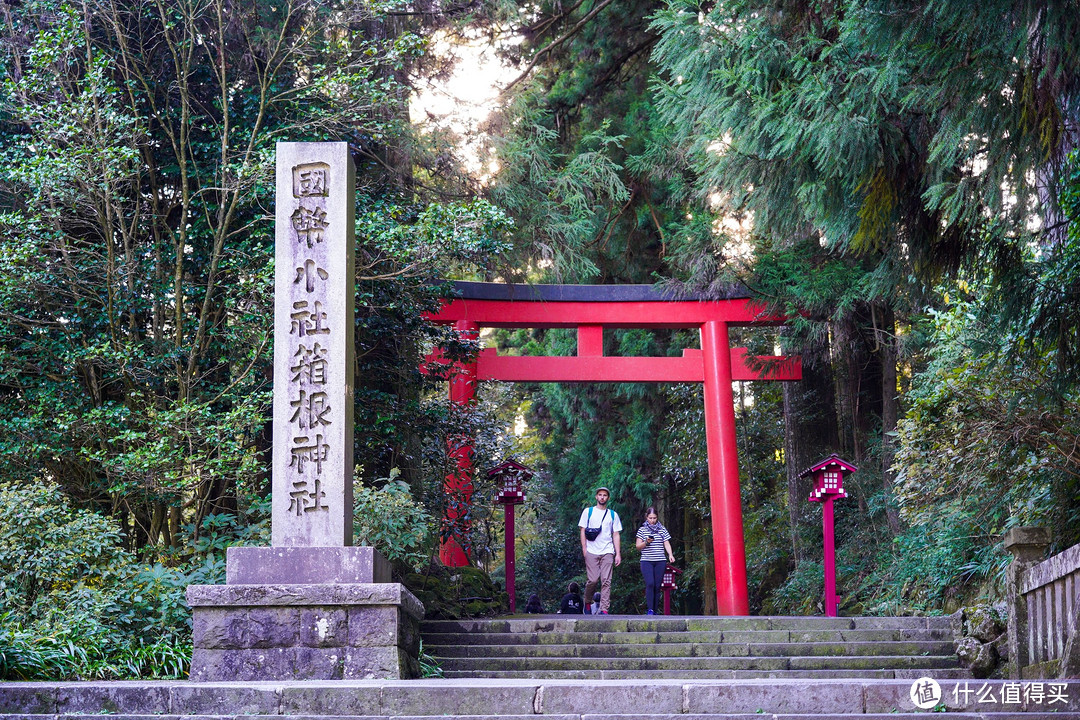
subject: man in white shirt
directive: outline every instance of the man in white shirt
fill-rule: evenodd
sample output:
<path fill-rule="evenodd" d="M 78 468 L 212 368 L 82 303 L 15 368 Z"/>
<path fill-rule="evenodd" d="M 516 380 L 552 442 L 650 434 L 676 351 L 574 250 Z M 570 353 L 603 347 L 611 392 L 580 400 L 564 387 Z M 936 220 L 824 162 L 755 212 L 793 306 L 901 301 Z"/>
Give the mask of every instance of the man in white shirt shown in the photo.
<path fill-rule="evenodd" d="M 618 514 L 607 507 L 611 491 L 606 487 L 599 487 L 596 492 L 596 505 L 582 511 L 579 521 L 580 539 L 587 572 L 587 584 L 585 590 L 585 597 L 591 597 L 599 583 L 601 596 L 599 614 L 608 614 L 610 603 L 610 589 L 614 566 L 621 565 L 620 536 L 622 526 Z"/>

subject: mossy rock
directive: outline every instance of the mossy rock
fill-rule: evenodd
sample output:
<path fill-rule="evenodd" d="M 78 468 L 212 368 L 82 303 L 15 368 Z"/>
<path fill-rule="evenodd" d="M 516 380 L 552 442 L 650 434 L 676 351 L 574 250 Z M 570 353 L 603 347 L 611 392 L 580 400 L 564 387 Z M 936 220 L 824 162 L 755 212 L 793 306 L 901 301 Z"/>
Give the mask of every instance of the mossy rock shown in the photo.
<path fill-rule="evenodd" d="M 403 584 L 424 604 L 427 619 L 455 619 L 488 616 L 507 611 L 509 603 L 507 594 L 499 589 L 482 569 L 470 567 L 449 568 L 433 564 L 426 573 L 410 573 L 404 577 Z"/>
<path fill-rule="evenodd" d="M 992 642 L 1000 637 L 1005 629 L 1005 623 L 996 610 L 990 605 L 982 604 L 963 608 L 965 635 L 972 637 L 983 643 Z"/>

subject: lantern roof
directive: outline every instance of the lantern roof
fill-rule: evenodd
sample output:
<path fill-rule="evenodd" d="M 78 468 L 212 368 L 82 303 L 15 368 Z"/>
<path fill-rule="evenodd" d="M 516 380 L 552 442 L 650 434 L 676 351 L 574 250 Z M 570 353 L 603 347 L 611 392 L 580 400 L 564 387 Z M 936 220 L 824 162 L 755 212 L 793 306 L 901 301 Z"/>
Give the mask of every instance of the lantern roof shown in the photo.
<path fill-rule="evenodd" d="M 487 472 L 489 477 L 504 474 L 510 472 L 519 474 L 523 474 L 529 477 L 535 475 L 534 471 L 511 458 L 508 458 Z"/>
<path fill-rule="evenodd" d="M 801 478 L 811 476 L 819 471 L 829 468 L 831 466 L 839 466 L 844 472 L 854 472 L 858 470 L 857 467 L 840 458 L 837 454 L 833 453 L 827 458 L 821 461 L 801 472 L 798 477 Z"/>

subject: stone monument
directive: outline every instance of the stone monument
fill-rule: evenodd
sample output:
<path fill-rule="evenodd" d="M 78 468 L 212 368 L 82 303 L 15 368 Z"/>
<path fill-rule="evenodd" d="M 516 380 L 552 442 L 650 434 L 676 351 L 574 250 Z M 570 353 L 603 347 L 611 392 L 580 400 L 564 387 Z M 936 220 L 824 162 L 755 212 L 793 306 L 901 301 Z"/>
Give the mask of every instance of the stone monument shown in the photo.
<path fill-rule="evenodd" d="M 391 583 L 389 563 L 372 547 L 352 547 L 354 312 L 354 168 L 346 143 L 277 143 L 276 200 L 272 524 L 272 547 L 228 548 L 225 586 L 189 586 L 186 597 L 193 610 L 192 680 L 250 680 L 398 678 L 418 675 L 419 623 L 424 611 L 420 602 L 400 584 Z"/>

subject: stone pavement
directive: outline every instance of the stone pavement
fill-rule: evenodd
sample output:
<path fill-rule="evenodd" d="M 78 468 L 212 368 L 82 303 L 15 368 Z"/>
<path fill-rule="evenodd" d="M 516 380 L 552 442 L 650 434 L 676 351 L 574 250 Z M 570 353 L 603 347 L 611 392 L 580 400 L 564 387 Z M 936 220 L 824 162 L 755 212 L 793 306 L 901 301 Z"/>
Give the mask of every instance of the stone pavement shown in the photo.
<path fill-rule="evenodd" d="M 725 681 L 641 680 L 582 681 L 578 680 L 446 679 L 438 680 L 396 680 L 222 683 L 152 682 L 0 683 L 0 714 L 14 718 L 48 720 L 104 713 L 121 720 L 150 718 L 201 717 L 380 718 L 434 717 L 479 718 L 542 716 L 564 720 L 608 720 L 722 718 L 768 716 L 822 718 L 885 716 L 892 718 L 915 712 L 910 680 L 829 680 L 782 679 Z M 1080 680 L 1040 687 L 1039 703 L 1029 688 L 1013 703 L 1003 701 L 1016 684 L 1009 681 L 940 680 L 943 708 L 964 717 L 1007 718 L 1080 718 Z"/>

